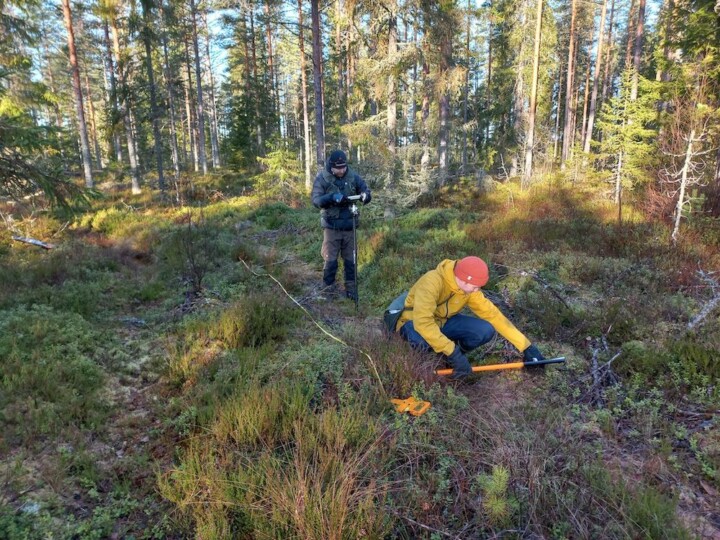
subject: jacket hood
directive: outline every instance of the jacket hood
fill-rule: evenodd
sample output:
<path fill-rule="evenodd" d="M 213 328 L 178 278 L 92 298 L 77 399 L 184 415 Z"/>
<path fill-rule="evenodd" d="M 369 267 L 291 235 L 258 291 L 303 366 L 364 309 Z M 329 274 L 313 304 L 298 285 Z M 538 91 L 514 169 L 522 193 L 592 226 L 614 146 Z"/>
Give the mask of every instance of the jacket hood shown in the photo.
<path fill-rule="evenodd" d="M 442 276 L 447 287 L 454 293 L 460 293 L 464 294 L 462 290 L 459 287 L 455 278 L 454 270 L 457 260 L 446 259 L 439 263 L 436 269 Z"/>

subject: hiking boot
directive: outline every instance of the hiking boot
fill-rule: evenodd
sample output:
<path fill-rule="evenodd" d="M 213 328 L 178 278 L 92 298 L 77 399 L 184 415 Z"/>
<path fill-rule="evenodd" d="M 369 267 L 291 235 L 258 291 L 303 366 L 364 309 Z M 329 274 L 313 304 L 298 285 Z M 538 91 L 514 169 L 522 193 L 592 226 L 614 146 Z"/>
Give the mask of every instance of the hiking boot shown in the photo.
<path fill-rule="evenodd" d="M 327 285 L 323 283 L 316 290 L 316 294 L 318 299 L 323 300 L 333 300 L 339 298 L 340 294 L 336 284 Z"/>
<path fill-rule="evenodd" d="M 345 293 L 345 297 L 348 299 L 352 300 L 353 302 L 357 301 L 358 297 L 357 296 L 357 291 L 353 290 L 346 290 Z"/>

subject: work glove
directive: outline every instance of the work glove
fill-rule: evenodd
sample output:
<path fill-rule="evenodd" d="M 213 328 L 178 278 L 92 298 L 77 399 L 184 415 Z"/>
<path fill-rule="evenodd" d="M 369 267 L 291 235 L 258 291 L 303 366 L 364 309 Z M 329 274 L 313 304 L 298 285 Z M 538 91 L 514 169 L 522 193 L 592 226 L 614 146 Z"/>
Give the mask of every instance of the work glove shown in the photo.
<path fill-rule="evenodd" d="M 364 204 L 366 204 L 370 202 L 371 197 L 370 193 L 366 191 L 367 192 L 362 192 L 360 195 L 360 201 Z"/>
<path fill-rule="evenodd" d="M 472 373 L 471 366 L 466 356 L 464 355 L 459 346 L 456 346 L 452 354 L 447 357 L 447 362 L 453 370 L 453 374 L 449 377 L 452 379 L 462 379 Z"/>
<path fill-rule="evenodd" d="M 545 360 L 545 358 L 539 350 L 535 345 L 530 345 L 523 353 L 525 363 L 526 362 L 533 362 Z"/>
<path fill-rule="evenodd" d="M 334 193 L 332 199 L 333 197 L 333 201 L 336 205 L 340 205 L 348 201 L 347 196 L 342 193 Z"/>

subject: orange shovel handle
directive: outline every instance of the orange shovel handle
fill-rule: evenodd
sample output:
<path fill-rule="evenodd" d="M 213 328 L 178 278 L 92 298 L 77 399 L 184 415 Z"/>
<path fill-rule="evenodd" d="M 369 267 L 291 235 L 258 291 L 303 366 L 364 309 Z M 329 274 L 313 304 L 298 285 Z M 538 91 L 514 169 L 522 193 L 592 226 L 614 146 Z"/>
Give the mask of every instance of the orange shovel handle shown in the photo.
<path fill-rule="evenodd" d="M 473 372 L 489 371 L 493 371 L 515 369 L 523 368 L 525 366 L 524 362 L 516 362 L 514 363 L 509 363 L 489 365 L 477 366 L 473 366 L 472 369 Z M 441 375 L 450 375 L 453 373 L 453 369 L 448 368 L 446 369 L 442 369 L 436 370 L 436 374 Z"/>
<path fill-rule="evenodd" d="M 514 369 L 519 369 L 525 367 L 536 367 L 549 364 L 564 363 L 565 361 L 565 357 L 559 357 L 557 358 L 548 359 L 532 362 L 519 362 L 498 364 L 477 366 L 472 366 L 472 372 L 495 371 Z M 436 375 L 450 375 L 453 373 L 453 369 L 448 368 L 446 369 L 440 369 L 436 370 Z"/>

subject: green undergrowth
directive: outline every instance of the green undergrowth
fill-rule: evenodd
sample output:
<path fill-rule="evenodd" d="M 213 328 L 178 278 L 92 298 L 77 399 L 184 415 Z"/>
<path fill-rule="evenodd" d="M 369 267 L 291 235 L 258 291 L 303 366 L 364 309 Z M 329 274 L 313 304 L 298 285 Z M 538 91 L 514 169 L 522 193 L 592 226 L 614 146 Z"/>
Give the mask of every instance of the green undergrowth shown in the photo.
<path fill-rule="evenodd" d="M 46 253 L 0 238 L 0 418 L 3 424 L 2 459 L 0 535 L 12 538 L 196 537 L 206 539 L 255 538 L 481 538 L 498 536 L 560 538 L 689 538 L 705 524 L 685 493 L 719 490 L 720 438 L 715 417 L 720 375 L 715 360 L 720 338 L 717 312 L 710 313 L 691 333 L 686 328 L 713 296 L 696 269 L 712 272 L 720 267 L 713 233 L 705 244 L 695 224 L 686 240 L 671 248 L 666 227 L 630 210 L 619 225 L 614 207 L 588 187 L 539 184 L 524 193 L 508 182 L 487 193 L 464 184 L 444 189 L 431 204 L 410 210 L 392 209 L 381 190 L 362 211 L 362 227 L 358 230 L 359 309 L 348 300 L 322 301 L 313 293 L 322 273 L 318 211 L 302 200 L 267 201 L 251 196 L 247 178 L 218 174 L 184 187 L 185 207 L 146 194 L 131 203 L 124 193 L 108 194 L 69 226 L 41 219 L 28 234 L 53 236 L 59 247 Z M 564 367 L 475 375 L 465 384 L 452 383 L 433 374 L 442 361 L 383 333 L 380 320 L 384 306 L 442 259 L 481 255 L 491 266 L 491 279 L 483 291 L 548 356 L 567 356 Z M 499 339 L 470 356 L 474 362 L 518 360 L 518 352 Z M 412 396 L 431 402 L 430 411 L 417 418 L 396 413 L 388 399 Z M 24 456 L 49 449 L 52 455 L 42 476 Z M 74 493 L 83 511 L 47 493 L 53 490 Z M 128 447 L 148 447 L 128 457 Z"/>
<path fill-rule="evenodd" d="M 73 425 L 95 429 L 106 417 L 107 409 L 101 394 L 104 378 L 103 362 L 110 361 L 99 346 L 103 336 L 98 333 L 78 315 L 58 312 L 50 307 L 37 305 L 30 308 L 21 307 L 0 313 L 0 357 L 4 359 L 0 365 L 0 414 L 4 429 L 3 444 L 12 446 L 19 444 L 30 445 L 40 443 L 44 435 L 55 435 Z"/>

